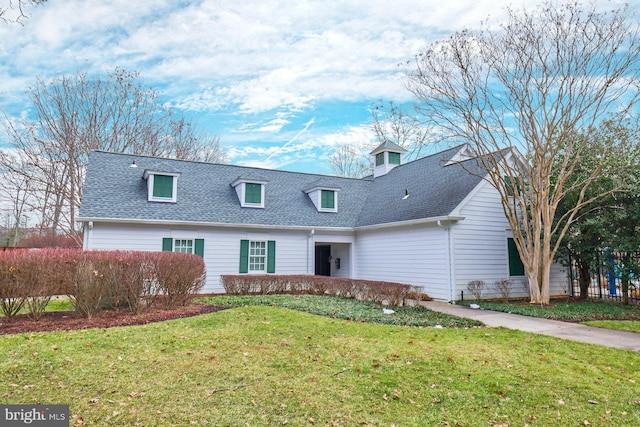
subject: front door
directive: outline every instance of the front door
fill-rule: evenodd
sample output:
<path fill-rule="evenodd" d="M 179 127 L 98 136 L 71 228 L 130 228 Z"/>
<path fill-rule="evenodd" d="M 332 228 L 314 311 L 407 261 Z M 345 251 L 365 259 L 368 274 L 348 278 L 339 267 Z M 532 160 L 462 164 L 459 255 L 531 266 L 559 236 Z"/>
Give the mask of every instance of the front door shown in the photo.
<path fill-rule="evenodd" d="M 331 274 L 331 245 L 320 245 L 315 247 L 315 275 L 330 276 Z"/>

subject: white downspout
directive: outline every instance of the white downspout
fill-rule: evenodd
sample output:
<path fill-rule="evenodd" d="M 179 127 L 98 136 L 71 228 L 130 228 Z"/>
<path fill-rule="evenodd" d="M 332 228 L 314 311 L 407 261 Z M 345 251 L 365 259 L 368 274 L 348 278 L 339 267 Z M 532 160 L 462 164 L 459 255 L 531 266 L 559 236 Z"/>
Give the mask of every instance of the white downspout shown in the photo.
<path fill-rule="evenodd" d="M 453 263 L 453 252 L 451 234 L 451 224 L 445 225 L 441 220 L 437 220 L 437 224 L 440 228 L 444 229 L 446 234 L 447 248 L 447 254 L 449 270 L 449 275 L 448 284 L 450 296 L 449 302 L 452 303 L 455 301 L 455 269 Z"/>
<path fill-rule="evenodd" d="M 314 241 L 315 229 L 311 229 L 308 235 L 307 260 L 307 274 L 313 275 L 315 272 L 313 268 L 315 261 Z"/>

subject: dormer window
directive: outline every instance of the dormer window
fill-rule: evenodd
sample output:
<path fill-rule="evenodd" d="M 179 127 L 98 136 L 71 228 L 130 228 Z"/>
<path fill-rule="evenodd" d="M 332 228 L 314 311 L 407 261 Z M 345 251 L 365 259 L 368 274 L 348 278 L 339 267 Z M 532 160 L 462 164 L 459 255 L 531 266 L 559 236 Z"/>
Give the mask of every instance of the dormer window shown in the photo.
<path fill-rule="evenodd" d="M 376 154 L 375 158 L 375 162 L 376 166 L 379 166 L 384 165 L 384 152 L 379 152 L 381 153 Z"/>
<path fill-rule="evenodd" d="M 235 189 L 239 200 L 242 207 L 257 208 L 264 208 L 265 204 L 265 189 L 266 181 L 259 181 L 239 178 L 231 184 Z"/>
<path fill-rule="evenodd" d="M 263 188 L 262 184 L 254 183 L 245 183 L 245 201 L 244 199 L 245 204 L 258 205 L 262 205 L 262 188 Z"/>
<path fill-rule="evenodd" d="M 335 211 L 336 205 L 336 192 L 333 190 L 327 190 L 323 189 L 321 192 L 321 210 Z"/>
<path fill-rule="evenodd" d="M 321 212 L 338 212 L 338 194 L 339 188 L 320 186 L 316 185 L 308 189 L 304 190 L 308 195 L 318 211 Z"/>
<path fill-rule="evenodd" d="M 148 201 L 157 202 L 164 202 L 175 203 L 177 200 L 177 182 L 179 175 L 178 173 L 158 172 L 146 170 L 144 173 L 143 178 L 147 180 L 148 194 Z"/>

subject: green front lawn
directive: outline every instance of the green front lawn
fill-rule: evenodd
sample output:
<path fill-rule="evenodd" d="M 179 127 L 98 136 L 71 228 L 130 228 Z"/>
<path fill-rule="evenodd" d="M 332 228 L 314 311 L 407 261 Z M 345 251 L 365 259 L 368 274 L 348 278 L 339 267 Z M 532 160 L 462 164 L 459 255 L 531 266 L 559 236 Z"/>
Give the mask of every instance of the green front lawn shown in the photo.
<path fill-rule="evenodd" d="M 636 320 L 640 321 L 640 306 L 636 305 L 630 305 L 626 306 L 616 302 L 598 301 L 591 300 L 585 301 L 573 300 L 575 301 L 552 301 L 550 305 L 545 307 L 525 302 L 504 303 L 491 301 L 481 301 L 477 303 L 481 308 L 485 309 L 550 319 L 573 322 L 582 322 L 596 320 Z M 467 305 L 474 302 L 465 300 L 462 304 Z"/>
<path fill-rule="evenodd" d="M 140 326 L 3 336 L 0 340 L 0 391 L 3 403 L 70 403 L 75 425 L 126 426 L 226 425 L 237 426 L 293 425 L 499 426 L 640 425 L 640 360 L 636 353 L 503 329 L 473 328 L 422 328 L 364 323 L 354 316 L 354 321 L 337 320 L 277 307 L 247 306 L 194 317 Z"/>
<path fill-rule="evenodd" d="M 580 322 L 584 325 L 617 330 L 627 331 L 640 333 L 640 321 L 622 320 L 618 321 L 612 320 L 604 320 L 602 321 L 590 321 Z"/>
<path fill-rule="evenodd" d="M 375 303 L 344 298 L 307 295 L 266 295 L 264 296 L 223 296 L 199 298 L 198 301 L 220 306 L 237 307 L 250 305 L 259 306 L 274 306 L 286 308 L 338 319 L 403 326 L 444 327 L 464 328 L 485 326 L 480 322 L 435 312 L 421 306 L 409 307 L 386 307 L 393 310 L 394 314 L 385 314 L 382 307 Z"/>

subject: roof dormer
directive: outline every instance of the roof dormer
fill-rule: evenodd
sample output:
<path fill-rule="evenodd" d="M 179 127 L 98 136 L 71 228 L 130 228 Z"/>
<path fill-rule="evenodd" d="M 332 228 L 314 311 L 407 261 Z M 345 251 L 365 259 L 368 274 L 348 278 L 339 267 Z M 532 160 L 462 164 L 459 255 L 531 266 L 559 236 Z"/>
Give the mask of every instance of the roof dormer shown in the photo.
<path fill-rule="evenodd" d="M 338 212 L 338 193 L 340 188 L 329 185 L 322 184 L 321 182 L 316 182 L 310 187 L 304 190 L 314 204 L 318 212 Z"/>
<path fill-rule="evenodd" d="M 164 202 L 175 203 L 177 200 L 177 180 L 181 173 L 157 171 L 146 169 L 143 174 L 143 178 L 147 180 L 148 196 L 148 201 L 155 202 Z"/>
<path fill-rule="evenodd" d="M 235 188 L 238 198 L 242 207 L 257 208 L 265 208 L 265 188 L 267 181 L 243 178 L 239 177 L 230 185 Z"/>
<path fill-rule="evenodd" d="M 385 175 L 392 169 L 401 164 L 401 157 L 406 151 L 404 148 L 390 141 L 385 141 L 373 150 L 369 155 L 374 156 L 374 178 Z"/>

